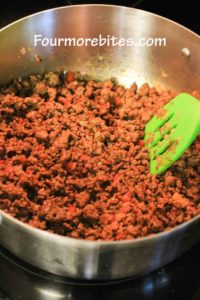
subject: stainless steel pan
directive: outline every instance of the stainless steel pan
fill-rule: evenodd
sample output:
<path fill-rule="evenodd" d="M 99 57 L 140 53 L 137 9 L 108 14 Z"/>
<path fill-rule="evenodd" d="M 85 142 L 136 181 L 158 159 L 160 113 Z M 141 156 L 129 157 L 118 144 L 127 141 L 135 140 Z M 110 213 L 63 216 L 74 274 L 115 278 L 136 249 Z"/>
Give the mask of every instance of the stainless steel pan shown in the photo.
<path fill-rule="evenodd" d="M 146 81 L 161 87 L 191 91 L 200 87 L 200 37 L 180 25 L 161 17 L 144 11 L 122 7 L 99 5 L 84 5 L 53 9 L 24 18 L 6 27 L 0 31 L 0 84 L 8 83 L 13 77 L 23 76 L 33 73 L 41 73 L 48 70 L 58 70 L 63 69 L 78 70 L 98 79 L 103 79 L 113 77 L 117 78 L 120 83 L 128 85 L 134 81 L 141 83 Z M 0 243 L 18 257 L 42 269 L 55 273 L 76 278 L 95 279 L 111 279 L 139 275 L 151 271 L 168 263 L 186 251 L 200 238 L 200 216 L 169 231 L 152 236 L 129 241 L 109 242 L 101 242 L 78 240 L 60 236 L 39 230 L 22 223 L 0 211 Z M 166 37 L 167 47 L 44 47 L 40 46 L 34 47 L 33 42 L 34 34 L 41 34 L 45 37 L 94 37 L 100 35 L 113 35 L 124 38 L 134 36 L 138 38 L 159 37 Z M 42 59 L 41 63 L 36 62 L 38 55 Z"/>

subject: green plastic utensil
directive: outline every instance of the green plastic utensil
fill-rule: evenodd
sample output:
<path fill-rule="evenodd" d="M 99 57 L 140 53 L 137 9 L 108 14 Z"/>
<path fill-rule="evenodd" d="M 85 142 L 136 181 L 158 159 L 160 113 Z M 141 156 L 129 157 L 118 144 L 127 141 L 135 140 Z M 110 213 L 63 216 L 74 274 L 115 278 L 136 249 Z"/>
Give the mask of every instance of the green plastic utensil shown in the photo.
<path fill-rule="evenodd" d="M 174 98 L 166 105 L 146 124 L 145 131 L 145 143 L 149 149 L 150 157 L 150 172 L 153 174 L 160 174 L 166 171 L 174 162 L 180 158 L 185 151 L 192 143 L 195 139 L 200 131 L 200 101 L 186 93 L 182 93 Z"/>

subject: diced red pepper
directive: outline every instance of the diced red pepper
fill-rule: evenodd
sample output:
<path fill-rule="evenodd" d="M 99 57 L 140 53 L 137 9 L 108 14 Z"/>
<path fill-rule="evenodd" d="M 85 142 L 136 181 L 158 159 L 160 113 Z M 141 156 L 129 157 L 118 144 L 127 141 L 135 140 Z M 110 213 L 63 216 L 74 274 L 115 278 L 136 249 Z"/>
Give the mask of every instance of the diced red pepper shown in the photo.
<path fill-rule="evenodd" d="M 200 144 L 197 143 L 195 146 L 196 150 L 200 151 Z"/>
<path fill-rule="evenodd" d="M 125 235 L 122 233 L 118 233 L 116 236 L 117 241 L 118 240 L 122 240 L 125 239 Z"/>
<path fill-rule="evenodd" d="M 4 164 L 4 160 L 0 160 L 0 165 L 3 165 Z"/>
<path fill-rule="evenodd" d="M 85 161 L 89 160 L 89 157 L 86 155 L 84 153 L 81 157 L 81 161 Z"/>
<path fill-rule="evenodd" d="M 117 175 L 116 173 L 113 179 L 113 183 L 115 184 L 119 182 L 120 178 L 120 174 L 117 173 Z"/>
<path fill-rule="evenodd" d="M 23 156 L 21 156 L 20 160 L 22 164 L 24 164 L 26 160 L 26 158 L 24 154 Z"/>
<path fill-rule="evenodd" d="M 42 153 L 40 156 L 41 159 L 43 160 L 48 158 L 48 155 L 46 153 Z"/>
<path fill-rule="evenodd" d="M 66 80 L 69 82 L 75 81 L 74 80 L 75 77 L 73 72 L 71 71 L 69 71 L 66 76 Z"/>
<path fill-rule="evenodd" d="M 143 147 L 145 143 L 144 144 L 144 140 L 139 140 L 138 145 L 142 147 Z"/>
<path fill-rule="evenodd" d="M 122 102 L 121 98 L 120 97 L 116 97 L 114 101 L 116 106 L 118 107 L 121 106 Z"/>
<path fill-rule="evenodd" d="M 68 209 L 70 212 L 75 212 L 76 211 L 76 207 L 74 205 L 70 205 L 69 204 Z"/>
<path fill-rule="evenodd" d="M 110 161 L 106 159 L 104 159 L 103 162 L 105 165 L 109 165 L 110 163 Z"/>
<path fill-rule="evenodd" d="M 72 162 L 68 162 L 67 164 L 67 168 L 69 171 L 73 171 L 75 169 L 76 165 L 76 163 Z"/>

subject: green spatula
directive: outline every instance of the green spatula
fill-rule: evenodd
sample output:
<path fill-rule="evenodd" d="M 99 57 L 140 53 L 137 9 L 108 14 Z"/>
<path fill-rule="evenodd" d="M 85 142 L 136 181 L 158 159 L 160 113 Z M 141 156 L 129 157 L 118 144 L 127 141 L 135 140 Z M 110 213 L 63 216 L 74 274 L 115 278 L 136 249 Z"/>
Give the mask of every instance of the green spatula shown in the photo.
<path fill-rule="evenodd" d="M 147 124 L 145 128 L 145 142 L 150 151 L 150 172 L 153 174 L 160 174 L 164 172 L 177 160 L 178 160 L 195 139 L 200 131 L 200 101 L 186 93 L 182 93 L 174 98 L 157 113 Z"/>

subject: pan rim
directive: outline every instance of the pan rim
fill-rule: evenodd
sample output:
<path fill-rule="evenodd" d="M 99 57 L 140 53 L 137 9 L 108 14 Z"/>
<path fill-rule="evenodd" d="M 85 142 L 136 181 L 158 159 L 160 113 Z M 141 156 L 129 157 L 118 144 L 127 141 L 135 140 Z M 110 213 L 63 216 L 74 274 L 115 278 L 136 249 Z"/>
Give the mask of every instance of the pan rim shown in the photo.
<path fill-rule="evenodd" d="M 133 10 L 150 15 L 168 22 L 173 24 L 185 30 L 191 34 L 192 34 L 198 38 L 200 39 L 200 35 L 197 33 L 188 28 L 181 24 L 173 20 L 162 16 L 145 10 L 132 7 L 108 4 L 74 4 L 76 5 L 71 5 L 63 6 L 47 9 L 31 14 L 25 16 L 12 22 L 1 28 L 0 29 L 0 33 L 4 30 L 8 28 L 17 23 L 27 19 L 35 16 L 41 14 L 52 11 L 65 9 L 69 9 L 79 7 L 103 7 L 118 8 L 128 10 Z"/>
<path fill-rule="evenodd" d="M 176 232 L 185 228 L 190 224 L 194 223 L 198 220 L 200 220 L 200 214 L 199 214 L 190 220 L 182 223 L 169 230 L 160 232 L 155 234 L 151 234 L 144 237 L 135 238 L 130 240 L 122 240 L 116 241 L 106 240 L 93 241 L 82 239 L 78 239 L 66 236 L 64 236 L 34 227 L 28 224 L 23 222 L 12 216 L 0 209 L 0 227 L 4 217 L 6 219 L 11 223 L 24 229 L 28 233 L 35 233 L 35 235 L 39 234 L 45 237 L 50 239 L 59 241 L 64 244 L 74 243 L 78 245 L 85 246 L 93 248 L 100 246 L 108 247 L 112 245 L 126 245 L 138 243 L 145 243 L 150 240 L 161 239 L 171 234 L 175 234 Z M 132 11 L 133 10 L 161 19 L 177 26 L 191 34 L 200 40 L 200 35 L 191 30 L 184 26 L 172 20 L 154 13 L 146 11 L 141 9 L 124 6 L 117 5 L 97 4 L 80 4 L 78 5 L 70 5 L 52 8 L 44 10 L 28 15 L 13 22 L 5 26 L 0 29 L 0 33 L 18 23 L 33 17 L 41 14 L 64 9 L 74 9 L 78 7 L 95 7 L 93 8 L 102 7 L 108 7 L 116 9 L 123 9 Z"/>

